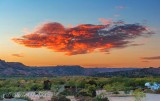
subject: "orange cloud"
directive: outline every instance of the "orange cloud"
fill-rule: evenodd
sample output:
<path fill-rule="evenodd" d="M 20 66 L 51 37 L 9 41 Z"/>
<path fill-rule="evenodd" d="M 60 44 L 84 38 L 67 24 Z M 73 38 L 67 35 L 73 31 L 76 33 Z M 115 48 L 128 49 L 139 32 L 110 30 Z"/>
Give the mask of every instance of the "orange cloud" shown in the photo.
<path fill-rule="evenodd" d="M 106 20 L 108 19 L 100 18 L 99 19 L 99 20 L 102 24 L 107 25 L 112 24 L 113 20 L 112 22 L 112 19 Z"/>
<path fill-rule="evenodd" d="M 68 55 L 72 55 L 83 54 L 94 52 L 94 50 L 98 50 L 101 52 L 106 52 L 108 53 L 111 48 L 122 48 L 127 47 L 133 45 L 130 45 L 134 38 L 144 35 L 151 34 L 151 32 L 148 32 L 144 26 L 137 24 L 125 24 L 121 22 L 115 22 L 111 23 L 106 21 L 104 24 L 106 25 L 103 25 L 83 24 L 70 28 L 65 28 L 62 24 L 55 22 L 53 22 L 47 23 L 43 25 L 35 31 L 26 35 L 25 35 L 20 38 L 13 38 L 13 41 L 24 46 L 32 48 L 39 48 L 44 47 L 52 50 L 56 52 L 65 52 L 67 56 Z"/>
<path fill-rule="evenodd" d="M 72 28 L 74 26 L 72 24 L 68 24 L 68 28 Z"/>
<path fill-rule="evenodd" d="M 148 60 L 160 60 L 160 56 L 154 56 L 150 57 L 141 57 L 141 59 Z"/>
<path fill-rule="evenodd" d="M 19 54 L 12 54 L 12 56 L 17 57 L 23 57 L 23 55 Z"/>

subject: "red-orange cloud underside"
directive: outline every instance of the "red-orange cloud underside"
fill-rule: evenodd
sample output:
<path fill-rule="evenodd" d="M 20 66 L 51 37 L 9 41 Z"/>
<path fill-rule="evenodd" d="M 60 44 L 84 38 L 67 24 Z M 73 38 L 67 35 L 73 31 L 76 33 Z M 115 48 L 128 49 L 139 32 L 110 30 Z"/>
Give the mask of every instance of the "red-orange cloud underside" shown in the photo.
<path fill-rule="evenodd" d="M 146 27 L 138 24 L 125 24 L 120 22 L 108 23 L 104 25 L 82 24 L 71 28 L 65 28 L 62 24 L 55 22 L 51 22 L 43 25 L 35 31 L 26 35 L 25 35 L 20 38 L 13 38 L 13 41 L 27 47 L 34 48 L 39 48 L 44 47 L 52 50 L 58 52 L 65 52 L 67 56 L 68 55 L 84 54 L 93 52 L 96 49 L 100 51 L 101 52 L 107 52 L 112 48 L 121 48 L 131 46 L 131 39 L 133 39 L 140 36 L 152 34 L 151 32 L 146 29 Z"/>

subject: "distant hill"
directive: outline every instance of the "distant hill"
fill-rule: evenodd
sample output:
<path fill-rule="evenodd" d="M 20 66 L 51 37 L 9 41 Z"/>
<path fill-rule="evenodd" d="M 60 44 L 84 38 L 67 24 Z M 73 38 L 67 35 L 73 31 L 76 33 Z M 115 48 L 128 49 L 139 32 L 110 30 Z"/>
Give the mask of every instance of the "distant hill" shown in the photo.
<path fill-rule="evenodd" d="M 124 77 L 143 77 L 156 76 L 160 76 L 160 68 L 141 68 L 143 69 L 139 69 L 124 71 L 116 71 L 111 73 L 111 72 L 100 73 L 94 74 L 91 76 L 102 77 L 115 77 L 119 76 Z"/>
<path fill-rule="evenodd" d="M 24 64 L 17 62 L 5 62 L 4 60 L 0 60 L 0 76 L 21 76 L 19 77 L 24 76 L 32 76 L 36 77 L 43 76 L 69 76 L 76 75 L 74 76 L 79 75 L 84 75 L 84 73 L 85 71 L 83 67 L 79 66 L 49 66 L 39 67 L 35 67 L 25 66 Z"/>
<path fill-rule="evenodd" d="M 0 76 L 3 77 L 39 77 L 44 77 L 61 76 L 88 76 L 105 77 L 121 76 L 132 77 L 136 77 L 153 76 L 159 76 L 160 74 L 160 68 L 124 68 L 84 68 L 80 66 L 77 65 L 73 66 L 47 66 L 35 67 L 27 66 L 21 63 L 17 62 L 5 62 L 4 60 L 0 60 Z"/>

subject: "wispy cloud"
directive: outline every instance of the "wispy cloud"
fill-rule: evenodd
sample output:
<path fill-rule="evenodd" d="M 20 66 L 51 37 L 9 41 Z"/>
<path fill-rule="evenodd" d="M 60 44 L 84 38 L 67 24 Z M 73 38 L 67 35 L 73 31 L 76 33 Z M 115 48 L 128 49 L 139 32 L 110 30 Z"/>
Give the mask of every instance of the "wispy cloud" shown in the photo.
<path fill-rule="evenodd" d="M 154 56 L 150 57 L 141 57 L 141 59 L 148 60 L 160 60 L 160 56 Z"/>
<path fill-rule="evenodd" d="M 108 19 L 108 20 L 104 18 L 100 18 L 98 19 L 102 24 L 107 25 L 113 24 L 111 23 L 113 22 L 112 19 Z"/>
<path fill-rule="evenodd" d="M 149 63 L 151 61 L 149 61 L 143 60 L 145 61 L 140 61 L 142 62 Z"/>
<path fill-rule="evenodd" d="M 119 14 L 115 14 L 114 17 L 120 17 L 122 15 Z"/>
<path fill-rule="evenodd" d="M 23 57 L 23 55 L 21 54 L 12 54 L 12 56 L 17 57 Z"/>
<path fill-rule="evenodd" d="M 65 52 L 67 56 L 68 55 L 73 55 L 90 53 L 96 51 L 94 50 L 98 50 L 101 52 L 106 52 L 108 53 L 111 48 L 122 48 L 132 46 L 138 46 L 131 43 L 134 41 L 131 39 L 134 39 L 140 36 L 153 34 L 153 33 L 147 30 L 145 26 L 138 24 L 125 24 L 123 21 L 119 22 L 114 22 L 111 20 L 106 20 L 103 18 L 100 19 L 103 23 L 102 25 L 86 24 L 82 24 L 77 26 L 73 26 L 70 28 L 66 28 L 61 24 L 56 22 L 52 22 L 41 25 L 42 26 L 35 31 L 34 31 L 25 35 L 20 38 L 13 38 L 13 41 L 24 46 L 32 48 L 39 48 L 44 47 L 52 50 L 56 52 Z"/>
<path fill-rule="evenodd" d="M 114 8 L 119 9 L 125 9 L 127 7 L 125 6 L 117 6 Z"/>
<path fill-rule="evenodd" d="M 130 44 L 130 46 L 140 46 L 145 44 L 143 43 L 137 43 L 139 44 L 136 43 L 134 44 Z"/>

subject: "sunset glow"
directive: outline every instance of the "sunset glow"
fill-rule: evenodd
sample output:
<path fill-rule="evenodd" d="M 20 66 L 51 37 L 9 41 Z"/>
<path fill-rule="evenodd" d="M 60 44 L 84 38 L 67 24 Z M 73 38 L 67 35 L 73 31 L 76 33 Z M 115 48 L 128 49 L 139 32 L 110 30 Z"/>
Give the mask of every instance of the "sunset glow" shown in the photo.
<path fill-rule="evenodd" d="M 26 65 L 33 66 L 40 66 L 63 65 L 80 65 L 86 67 L 149 67 L 151 66 L 156 67 L 160 67 L 160 19 L 159 7 L 160 1 L 158 0 L 132 0 L 108 0 L 101 2 L 98 0 L 89 1 L 81 0 L 76 1 L 70 0 L 59 1 L 57 0 L 45 0 L 47 1 L 39 0 L 40 1 L 32 0 L 12 0 L 14 1 L 6 0 L 0 0 L 0 10 L 1 14 L 0 18 L 0 22 L 1 27 L 0 32 L 0 59 L 13 62 L 21 62 Z"/>

